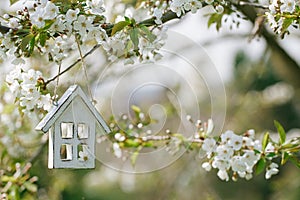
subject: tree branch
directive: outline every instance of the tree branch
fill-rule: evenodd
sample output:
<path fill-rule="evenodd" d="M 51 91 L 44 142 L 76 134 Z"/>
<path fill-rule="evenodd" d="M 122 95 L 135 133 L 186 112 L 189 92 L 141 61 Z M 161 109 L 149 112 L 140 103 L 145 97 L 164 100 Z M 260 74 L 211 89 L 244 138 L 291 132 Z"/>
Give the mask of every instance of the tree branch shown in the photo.
<path fill-rule="evenodd" d="M 4 26 L 0 25 L 0 31 L 3 35 L 4 34 L 10 31 L 11 28 Z"/>
<path fill-rule="evenodd" d="M 270 34 L 263 26 L 262 30 L 262 34 L 266 41 L 273 51 L 274 56 L 273 57 L 273 62 L 274 66 L 281 76 L 289 82 L 290 82 L 294 85 L 300 86 L 300 80 L 298 75 L 300 74 L 300 68 L 297 62 L 292 58 L 287 53 L 279 44 L 276 40 L 274 35 Z M 254 23 L 257 16 L 257 13 L 254 8 L 259 8 L 266 9 L 269 7 L 254 3 L 242 1 L 235 2 L 231 1 L 231 3 L 237 7 L 242 13 Z M 178 19 L 185 15 L 178 17 L 175 12 L 170 11 L 166 11 L 168 12 L 164 13 L 161 19 L 163 23 L 165 23 L 174 19 Z M 60 73 L 45 82 L 46 85 L 54 80 L 61 75 L 65 73 L 82 61 L 79 59 L 72 64 Z M 137 24 L 140 25 L 144 25 L 148 27 L 157 25 L 155 22 L 155 17 L 153 17 L 142 21 Z M 102 27 L 107 32 L 108 36 L 111 36 L 111 32 L 114 24 L 103 24 Z M 89 55 L 93 53 L 96 49 L 102 46 L 98 44 L 93 47 L 90 51 L 82 57 L 85 58 Z M 11 28 L 0 25 L 0 33 L 7 33 Z"/>
<path fill-rule="evenodd" d="M 50 79 L 49 79 L 45 82 L 45 86 L 49 84 L 49 83 L 53 81 L 57 78 L 65 73 L 71 69 L 77 64 L 83 60 L 80 58 L 78 59 L 72 64 L 58 74 Z M 83 59 L 90 55 L 97 49 L 102 45 L 98 44 L 96 45 L 88 52 L 82 57 Z"/>
<path fill-rule="evenodd" d="M 266 41 L 269 47 L 271 48 L 272 52 L 272 56 L 271 61 L 275 70 L 280 77 L 287 82 L 296 87 L 300 87 L 300 77 L 299 79 L 300 72 L 300 68 L 298 63 L 282 48 L 276 39 L 275 35 L 268 32 L 266 28 L 263 25 L 261 29 L 261 34 Z M 255 21 L 258 15 L 257 11 L 251 6 L 241 6 L 237 4 L 237 8 L 253 23 L 255 23 Z"/>
<path fill-rule="evenodd" d="M 60 73 L 50 79 L 48 79 L 45 83 L 45 85 L 47 85 L 51 82 L 71 69 L 77 64 L 82 61 L 81 57 L 74 62 L 74 63 L 69 66 L 64 70 Z M 164 13 L 161 20 L 164 23 L 177 18 L 177 19 L 181 18 L 177 16 L 176 13 L 172 12 L 173 11 L 169 11 L 165 13 Z M 139 25 L 152 26 L 157 25 L 155 22 L 155 18 L 152 17 L 152 18 L 147 19 L 142 21 L 137 24 Z M 101 27 L 107 32 L 108 36 L 111 36 L 111 31 L 114 25 L 115 24 L 107 24 Z M 83 59 L 90 55 L 97 49 L 102 45 L 99 44 L 97 45 L 96 45 L 88 52 L 83 56 Z"/>

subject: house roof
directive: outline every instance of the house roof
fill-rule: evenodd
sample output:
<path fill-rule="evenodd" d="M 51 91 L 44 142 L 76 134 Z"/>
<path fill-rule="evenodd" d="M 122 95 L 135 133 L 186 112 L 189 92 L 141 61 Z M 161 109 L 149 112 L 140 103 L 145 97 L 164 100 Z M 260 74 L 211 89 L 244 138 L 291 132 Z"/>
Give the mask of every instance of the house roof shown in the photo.
<path fill-rule="evenodd" d="M 56 106 L 49 112 L 48 113 L 36 127 L 35 129 L 46 133 L 53 124 L 61 115 L 73 100 L 75 97 L 80 96 L 91 112 L 100 125 L 102 126 L 104 130 L 108 133 L 111 131 L 99 113 L 91 102 L 86 95 L 78 85 L 73 85 L 68 88 L 68 89 L 59 100 Z"/>

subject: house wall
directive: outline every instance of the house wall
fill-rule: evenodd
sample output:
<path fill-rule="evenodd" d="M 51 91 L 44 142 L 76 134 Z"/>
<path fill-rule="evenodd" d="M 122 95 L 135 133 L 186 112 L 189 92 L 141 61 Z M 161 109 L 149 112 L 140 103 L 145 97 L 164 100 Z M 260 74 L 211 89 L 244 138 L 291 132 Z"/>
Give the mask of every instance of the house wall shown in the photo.
<path fill-rule="evenodd" d="M 48 134 L 48 142 L 49 140 L 48 145 L 49 145 L 48 148 L 48 168 L 52 169 L 54 166 L 54 142 L 53 144 L 54 139 L 53 128 L 50 128 Z"/>
<path fill-rule="evenodd" d="M 65 110 L 57 120 L 54 125 L 55 129 L 54 136 L 54 168 L 95 168 L 95 128 L 96 120 L 94 116 L 87 106 L 81 98 L 81 97 L 77 96 L 67 107 Z M 61 122 L 74 122 L 73 131 L 73 139 L 62 139 L 60 132 L 60 126 Z M 72 160 L 61 160 L 60 153 L 60 149 L 62 144 L 72 144 Z M 77 148 L 79 144 L 85 144 L 89 146 L 89 159 L 86 161 L 78 161 L 78 150 Z M 88 125 L 89 129 L 89 135 L 88 139 L 79 139 L 77 134 L 77 127 L 78 123 L 84 123 Z"/>

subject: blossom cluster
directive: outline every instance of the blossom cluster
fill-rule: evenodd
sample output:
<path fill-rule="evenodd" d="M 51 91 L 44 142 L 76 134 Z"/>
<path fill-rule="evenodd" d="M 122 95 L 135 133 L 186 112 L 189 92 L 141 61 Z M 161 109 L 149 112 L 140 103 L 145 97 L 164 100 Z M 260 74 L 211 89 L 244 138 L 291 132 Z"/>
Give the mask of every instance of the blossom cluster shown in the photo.
<path fill-rule="evenodd" d="M 162 19 L 163 13 L 164 13 L 168 10 L 170 10 L 175 13 L 179 17 L 183 16 L 184 14 L 188 12 L 195 13 L 200 9 L 203 7 L 207 6 L 211 6 L 215 9 L 216 13 L 220 14 L 223 13 L 224 9 L 223 5 L 219 2 L 215 2 L 214 0 L 173 0 L 167 3 L 165 2 L 159 3 L 161 2 L 155 3 L 154 9 L 150 10 L 152 11 L 152 15 L 155 17 L 155 21 L 158 25 L 162 23 L 161 17 Z"/>
<path fill-rule="evenodd" d="M 160 50 L 165 43 L 167 35 L 167 27 L 164 26 L 156 29 L 153 33 L 146 33 L 144 27 L 138 28 L 133 30 L 138 32 L 137 34 L 145 35 L 143 37 L 139 37 L 133 42 L 134 39 L 129 36 L 126 32 L 122 31 L 115 34 L 111 37 L 106 40 L 108 41 L 103 42 L 103 46 L 104 50 L 108 53 L 109 57 L 108 57 L 110 61 L 115 61 L 120 58 L 124 58 L 124 64 L 135 64 L 137 57 L 139 62 L 149 62 L 153 61 L 158 60 L 162 57 Z M 126 49 L 126 47 L 131 45 L 136 45 L 137 47 L 131 50 Z"/>
<path fill-rule="evenodd" d="M 90 45 L 102 47 L 111 62 L 120 58 L 124 59 L 125 64 L 132 64 L 137 61 L 146 62 L 161 58 L 160 49 L 164 44 L 166 37 L 166 28 L 160 26 L 150 31 L 146 26 L 137 24 L 134 20 L 126 22 L 126 25 L 119 30 L 112 32 L 113 26 L 107 23 L 104 15 L 105 9 L 102 0 L 96 0 L 80 1 L 75 4 L 60 4 L 47 0 L 34 0 L 21 10 L 17 11 L 15 15 L 6 15 L 0 20 L 2 25 L 10 29 L 7 33 L 0 34 L 0 57 L 4 60 L 13 59 L 12 65 L 25 64 L 24 57 L 29 57 L 33 54 L 37 54 L 42 56 L 46 56 L 49 60 L 60 64 L 74 52 L 78 51 L 80 55 L 87 53 L 82 50 L 87 48 Z M 24 84 L 29 85 L 19 78 L 14 77 L 7 81 L 20 102 L 20 105 L 25 112 L 32 110 L 36 106 L 32 103 L 37 102 L 36 107 L 41 109 L 40 101 L 34 100 L 40 98 L 44 99 L 44 95 L 40 96 L 34 93 L 29 97 L 29 92 L 26 97 L 22 94 Z M 18 67 L 12 72 L 21 71 Z M 18 87 L 22 88 L 18 93 L 17 89 Z"/>
<path fill-rule="evenodd" d="M 253 129 L 247 131 L 244 135 L 238 135 L 231 131 L 226 131 L 219 137 L 220 141 L 216 141 L 214 138 L 208 137 L 204 139 L 201 150 L 200 149 L 200 154 L 204 153 L 208 161 L 204 162 L 202 166 L 206 171 L 210 171 L 213 168 L 218 170 L 217 174 L 220 179 L 228 181 L 230 171 L 232 171 L 232 179 L 235 180 L 239 177 L 248 180 L 253 177 L 254 168 L 258 162 L 261 158 L 262 153 L 262 145 L 260 140 L 255 139 L 255 133 Z M 278 174 L 278 166 L 276 163 L 270 162 L 269 166 L 266 171 L 265 178 L 268 179 L 273 175 Z M 268 151 L 272 151 L 273 149 L 267 148 Z M 268 144 L 271 146 L 271 143 Z"/>
<path fill-rule="evenodd" d="M 185 12 L 190 11 L 193 13 L 196 13 L 198 9 L 202 8 L 202 3 L 200 1 L 196 0 L 184 0 L 186 1 L 178 0 L 173 0 L 171 4 L 170 5 L 171 10 L 176 13 L 178 17 L 179 17 L 185 13 Z M 208 1 L 207 2 L 211 3 L 214 1 Z"/>
<path fill-rule="evenodd" d="M 259 174 L 265 170 L 265 178 L 269 179 L 274 175 L 279 174 L 279 165 L 273 160 L 280 157 L 280 150 L 281 146 L 268 137 L 262 140 L 256 139 L 256 135 L 253 129 L 248 130 L 243 134 L 239 135 L 230 130 L 226 131 L 218 136 L 214 136 L 214 125 L 211 119 L 204 123 L 198 119 L 195 123 L 190 116 L 187 116 L 187 120 L 191 122 L 197 128 L 193 136 L 187 137 L 179 133 L 173 133 L 168 128 L 164 134 L 152 134 L 151 128 L 148 127 L 147 117 L 137 109 L 135 110 L 136 118 L 129 119 L 127 115 L 122 115 L 121 119 L 117 121 L 113 119 L 110 124 L 111 132 L 108 138 L 102 138 L 99 142 L 108 139 L 112 142 L 112 149 L 115 157 L 127 160 L 128 154 L 127 148 L 134 149 L 135 153 L 131 159 L 136 160 L 136 154 L 143 148 L 153 148 L 157 147 L 155 143 L 167 142 L 165 150 L 174 156 L 181 150 L 186 149 L 198 151 L 198 155 L 202 162 L 200 165 L 204 170 L 209 171 L 213 169 L 217 170 L 217 175 L 221 180 L 228 181 L 231 179 L 235 181 L 239 178 L 250 180 L 255 174 Z M 299 140 L 292 145 L 290 143 L 288 146 L 293 148 L 299 145 Z"/>
<path fill-rule="evenodd" d="M 270 8 L 265 13 L 267 20 L 270 25 L 271 29 L 273 29 L 276 33 L 284 35 L 289 27 L 298 23 L 299 11 L 300 2 L 297 0 L 271 0 L 270 3 L 271 4 L 267 7 Z"/>
<path fill-rule="evenodd" d="M 13 70 L 6 76 L 6 81 L 9 86 L 10 91 L 12 92 L 20 107 L 22 112 L 27 114 L 31 114 L 34 109 L 39 109 L 43 111 L 49 111 L 52 106 L 52 99 L 50 93 L 44 92 L 40 86 L 43 82 L 42 74 L 40 71 L 36 71 L 30 68 L 28 71 L 23 70 L 22 68 L 18 66 Z"/>
<path fill-rule="evenodd" d="M 106 32 L 102 29 L 100 25 L 103 21 L 104 17 L 98 18 L 95 15 L 99 15 L 105 11 L 102 0 L 97 0 L 87 1 L 85 5 L 78 5 L 78 8 L 72 9 L 71 7 L 67 7 L 65 12 L 63 6 L 60 7 L 48 0 L 37 0 L 33 2 L 32 9 L 26 7 L 22 10 L 19 10 L 15 16 L 9 15 L 5 15 L 4 20 L 0 23 L 12 29 L 0 38 L 4 41 L 1 46 L 2 54 L 4 53 L 18 57 L 25 56 L 29 56 L 33 52 L 34 48 L 38 48 L 38 53 L 49 56 L 49 60 L 53 60 L 60 63 L 64 58 L 68 57 L 68 51 L 75 46 L 71 46 L 77 38 L 82 42 L 94 42 L 99 43 L 107 37 Z M 15 37 L 16 34 L 20 37 Z"/>

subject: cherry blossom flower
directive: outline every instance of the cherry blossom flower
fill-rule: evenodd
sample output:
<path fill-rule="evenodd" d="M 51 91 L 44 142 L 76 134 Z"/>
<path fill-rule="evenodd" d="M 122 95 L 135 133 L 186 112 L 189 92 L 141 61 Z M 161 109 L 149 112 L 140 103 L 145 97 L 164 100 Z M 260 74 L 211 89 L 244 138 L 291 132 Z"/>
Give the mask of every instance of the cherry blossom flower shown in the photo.
<path fill-rule="evenodd" d="M 63 16 L 61 15 L 55 19 L 57 20 L 52 24 L 51 29 L 53 31 L 52 35 L 58 32 L 62 33 L 63 32 L 67 29 L 67 27 L 65 23 L 64 24 L 65 20 L 61 18 L 63 18 Z"/>
<path fill-rule="evenodd" d="M 217 157 L 220 159 L 225 160 L 229 160 L 234 153 L 234 152 L 232 148 L 225 145 L 221 145 L 216 148 Z"/>
<path fill-rule="evenodd" d="M 208 119 L 205 133 L 207 137 L 208 136 L 212 134 L 210 133 L 212 133 L 214 128 L 214 124 L 212 119 Z"/>
<path fill-rule="evenodd" d="M 214 159 L 212 163 L 212 167 L 217 169 L 222 170 L 224 171 L 229 169 L 230 167 L 230 165 L 229 160 L 224 160 L 220 159 L 217 157 L 215 158 Z"/>
<path fill-rule="evenodd" d="M 191 11 L 192 13 L 196 13 L 198 9 L 202 8 L 202 3 L 200 1 L 196 0 L 190 0 L 184 3 L 184 9 L 187 11 Z"/>
<path fill-rule="evenodd" d="M 211 165 L 209 162 L 205 162 L 202 164 L 202 168 L 203 168 L 207 171 L 211 171 L 212 166 Z"/>
<path fill-rule="evenodd" d="M 90 11 L 92 14 L 98 14 L 98 15 L 103 13 L 104 11 L 105 13 L 105 8 L 103 6 L 104 2 L 103 4 L 103 0 L 87 0 L 86 2 L 87 6 L 89 6 L 91 8 Z"/>
<path fill-rule="evenodd" d="M 248 167 L 248 168 L 252 168 L 258 161 L 260 158 L 260 154 L 255 154 L 255 152 L 253 151 L 247 150 L 243 155 L 244 160 L 243 158 L 243 160 Z"/>
<path fill-rule="evenodd" d="M 91 40 L 95 40 L 98 44 L 102 44 L 103 42 L 104 41 L 108 39 L 106 38 L 108 38 L 106 33 L 105 30 L 100 27 L 95 27 L 97 28 L 93 28 L 89 30 L 88 35 L 87 33 L 86 41 Z"/>
<path fill-rule="evenodd" d="M 249 180 L 253 178 L 253 175 L 250 173 L 246 173 L 245 178 L 247 180 Z"/>
<path fill-rule="evenodd" d="M 113 148 L 114 154 L 117 158 L 121 158 L 122 156 L 122 151 L 118 143 L 113 143 Z"/>
<path fill-rule="evenodd" d="M 272 0 L 271 4 L 269 6 L 270 14 L 273 14 L 271 15 L 276 14 L 276 9 L 278 6 L 278 0 Z"/>
<path fill-rule="evenodd" d="M 91 17 L 87 17 L 83 15 L 80 15 L 76 21 L 75 19 L 74 25 L 74 29 L 77 30 L 82 37 L 85 37 L 87 33 L 87 31 L 92 29 L 93 27 L 92 23 L 93 21 Z"/>
<path fill-rule="evenodd" d="M 115 60 L 121 56 L 123 56 L 124 52 L 125 45 L 123 40 L 124 36 L 124 35 L 120 33 L 118 33 L 113 36 L 113 37 L 108 38 L 108 40 L 103 43 L 103 47 L 104 49 L 107 53 L 110 61 L 114 61 Z"/>
<path fill-rule="evenodd" d="M 276 175 L 279 171 L 278 168 L 279 167 L 278 164 L 277 164 L 273 162 L 267 167 L 267 168 L 265 176 L 266 179 L 270 179 L 272 175 Z"/>
<path fill-rule="evenodd" d="M 18 101 L 19 105 L 21 108 L 22 112 L 29 114 L 36 108 L 38 109 L 42 109 L 46 111 L 48 111 L 51 109 L 52 105 L 51 95 L 49 93 L 47 94 L 41 94 L 36 86 L 38 79 L 42 77 L 42 73 L 38 71 L 31 69 L 27 71 L 23 70 L 21 67 L 17 67 L 9 73 L 6 77 L 6 81 L 8 85 L 10 90 Z"/>
<path fill-rule="evenodd" d="M 78 160 L 82 162 L 84 162 L 88 160 L 89 158 L 89 151 L 87 146 L 83 145 L 82 151 L 79 151 L 78 156 L 79 154 L 79 156 Z"/>
<path fill-rule="evenodd" d="M 15 18 L 10 18 L 9 21 L 8 25 L 10 26 L 8 27 L 14 28 L 14 29 L 19 27 L 20 23 L 19 25 L 19 20 Z"/>
<path fill-rule="evenodd" d="M 155 23 L 158 24 L 162 24 L 161 18 L 163 14 L 161 9 L 157 8 L 155 8 L 153 12 L 153 16 L 155 17 Z"/>
<path fill-rule="evenodd" d="M 217 174 L 218 177 L 222 180 L 229 181 L 229 177 L 227 171 L 223 170 L 219 170 Z"/>
<path fill-rule="evenodd" d="M 268 153 L 276 151 L 275 150 L 275 149 L 274 145 L 270 142 L 269 142 L 266 147 L 265 150 L 265 152 L 269 152 Z"/>
<path fill-rule="evenodd" d="M 49 93 L 45 95 L 40 95 L 39 99 L 38 97 L 37 107 L 40 108 L 44 108 L 42 109 L 49 112 L 52 108 L 53 106 L 51 96 Z"/>
<path fill-rule="evenodd" d="M 50 20 L 55 19 L 58 14 L 59 10 L 57 6 L 53 3 L 50 1 L 48 1 L 45 7 L 44 12 L 44 16 L 45 14 L 44 18 Z"/>
<path fill-rule="evenodd" d="M 280 7 L 280 11 L 282 12 L 286 12 L 290 13 L 294 12 L 296 4 L 295 0 L 281 0 L 282 5 Z"/>
<path fill-rule="evenodd" d="M 218 14 L 222 14 L 224 11 L 224 7 L 223 6 L 219 4 L 219 5 L 216 6 L 215 9 Z"/>
<path fill-rule="evenodd" d="M 183 13 L 184 15 L 184 10 L 183 6 L 184 4 L 184 0 L 173 0 L 170 5 L 171 10 L 176 13 L 176 14 L 179 18 Z"/>
<path fill-rule="evenodd" d="M 32 14 L 30 16 L 32 24 L 38 26 L 36 27 L 41 28 L 45 26 L 45 17 L 43 9 L 36 9 L 36 11 Z"/>
<path fill-rule="evenodd" d="M 75 10 L 69 9 L 66 14 L 65 17 L 66 15 L 66 22 L 71 24 L 73 21 L 77 20 L 77 17 L 80 11 L 77 7 Z"/>
<path fill-rule="evenodd" d="M 231 160 L 231 166 L 233 171 L 237 172 L 242 173 L 246 172 L 247 167 L 245 161 L 246 160 L 242 158 L 244 157 L 238 156 L 233 156 Z"/>
<path fill-rule="evenodd" d="M 121 142 L 125 141 L 126 137 L 120 133 L 116 133 L 114 136 L 114 137 L 117 141 Z"/>
<path fill-rule="evenodd" d="M 255 137 L 255 130 L 254 129 L 250 129 L 246 132 L 247 136 L 248 137 L 252 139 L 256 138 Z"/>
<path fill-rule="evenodd" d="M 230 141 L 234 134 L 234 132 L 229 130 L 227 131 L 221 135 L 221 141 L 224 145 L 225 142 L 225 144 L 229 142 L 227 141 Z"/>
<path fill-rule="evenodd" d="M 241 149 L 243 142 L 243 138 L 244 137 L 233 134 L 231 138 L 229 139 L 228 144 L 229 146 L 233 148 L 233 150 L 236 150 L 237 151 Z"/>
<path fill-rule="evenodd" d="M 207 155 L 209 155 L 215 151 L 216 147 L 216 141 L 212 138 L 206 138 L 203 143 L 202 146 L 202 148 L 205 152 L 206 150 Z"/>

